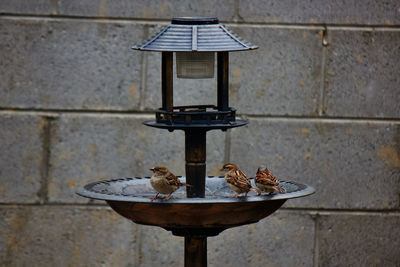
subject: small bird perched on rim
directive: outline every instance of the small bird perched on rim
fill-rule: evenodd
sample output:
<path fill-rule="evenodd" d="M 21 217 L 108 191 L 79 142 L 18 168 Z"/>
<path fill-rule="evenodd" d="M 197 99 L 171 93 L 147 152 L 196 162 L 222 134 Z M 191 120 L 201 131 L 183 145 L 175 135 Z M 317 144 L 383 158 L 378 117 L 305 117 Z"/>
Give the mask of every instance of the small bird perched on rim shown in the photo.
<path fill-rule="evenodd" d="M 245 193 L 245 197 L 247 197 L 248 193 L 250 190 L 255 191 L 259 196 L 262 192 L 251 186 L 251 181 L 244 172 L 241 171 L 236 164 L 232 163 L 227 163 L 222 167 L 221 171 L 225 171 L 225 179 L 227 183 L 227 184 L 232 190 L 236 192 L 236 194 L 232 197 L 238 197 L 241 193 Z"/>
<path fill-rule="evenodd" d="M 189 186 L 191 185 L 181 183 L 179 179 L 173 174 L 164 166 L 154 166 L 156 167 L 150 169 L 154 173 L 151 178 L 150 182 L 152 186 L 157 192 L 157 194 L 152 198 L 151 199 L 152 201 L 158 198 L 159 194 L 168 194 L 168 196 L 163 200 L 168 200 L 171 198 L 171 194 L 179 188 L 179 187 L 184 186 Z"/>
<path fill-rule="evenodd" d="M 255 179 L 255 183 L 258 188 L 263 192 L 267 192 L 271 195 L 275 190 L 279 193 L 285 193 L 285 191 L 280 187 L 279 186 L 279 181 L 266 167 L 264 171 L 262 171 L 258 168 Z"/>

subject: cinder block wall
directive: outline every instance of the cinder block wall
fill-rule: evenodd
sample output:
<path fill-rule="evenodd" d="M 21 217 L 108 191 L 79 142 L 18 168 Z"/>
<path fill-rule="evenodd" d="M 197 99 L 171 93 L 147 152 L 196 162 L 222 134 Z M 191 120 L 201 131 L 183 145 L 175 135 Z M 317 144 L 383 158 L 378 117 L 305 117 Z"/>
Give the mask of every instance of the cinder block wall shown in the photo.
<path fill-rule="evenodd" d="M 165 164 L 178 175 L 184 174 L 184 140 L 182 131 L 169 132 L 142 126 L 142 121 L 153 118 L 153 111 L 160 106 L 160 54 L 142 53 L 130 50 L 132 45 L 149 37 L 174 16 L 216 16 L 237 33 L 260 47 L 257 51 L 231 53 L 230 102 L 250 125 L 223 133 L 214 131 L 208 134 L 208 174 L 215 175 L 225 161 L 234 161 L 251 176 L 260 164 L 267 164 L 280 179 L 302 181 L 315 187 L 318 192 L 311 197 L 290 201 L 275 214 L 255 224 L 232 229 L 208 240 L 209 266 L 400 266 L 400 1 L 291 1 L 287 0 L 253 1 L 216 1 L 41 0 L 37 1 L 1 0 L 0 7 L 0 266 L 183 266 L 183 240 L 162 229 L 137 225 L 117 215 L 100 201 L 89 201 L 74 194 L 76 187 L 101 179 L 150 175 L 148 168 L 156 164 Z M 206 80 L 198 82 L 176 80 L 175 104 L 191 103 L 215 104 L 216 100 L 215 81 Z"/>

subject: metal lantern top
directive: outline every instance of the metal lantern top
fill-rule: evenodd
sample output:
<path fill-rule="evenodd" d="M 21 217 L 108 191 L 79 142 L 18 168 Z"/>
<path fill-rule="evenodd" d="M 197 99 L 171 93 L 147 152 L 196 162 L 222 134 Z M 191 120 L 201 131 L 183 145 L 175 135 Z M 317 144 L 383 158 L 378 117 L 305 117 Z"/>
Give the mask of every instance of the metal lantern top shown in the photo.
<path fill-rule="evenodd" d="M 165 27 L 155 35 L 141 44 L 132 47 L 133 49 L 145 51 L 176 52 L 211 52 L 234 51 L 241 51 L 257 49 L 258 47 L 244 40 L 226 28 L 224 25 L 220 24 L 217 18 L 199 18 L 185 17 L 183 18 L 173 18 L 170 24 Z"/>

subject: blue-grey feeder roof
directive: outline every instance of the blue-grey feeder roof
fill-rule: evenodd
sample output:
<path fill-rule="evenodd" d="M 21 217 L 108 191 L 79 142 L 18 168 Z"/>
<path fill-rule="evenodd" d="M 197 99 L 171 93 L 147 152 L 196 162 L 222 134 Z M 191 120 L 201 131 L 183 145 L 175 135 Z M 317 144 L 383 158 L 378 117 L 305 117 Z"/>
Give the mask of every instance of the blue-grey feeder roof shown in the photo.
<path fill-rule="evenodd" d="M 258 47 L 244 40 L 229 30 L 223 25 L 219 23 L 217 19 L 207 21 L 201 18 L 199 19 L 174 18 L 172 23 L 165 27 L 154 36 L 141 44 L 131 47 L 134 49 L 146 51 L 182 51 L 191 52 L 189 51 L 204 52 L 233 51 L 241 51 L 255 49 Z"/>

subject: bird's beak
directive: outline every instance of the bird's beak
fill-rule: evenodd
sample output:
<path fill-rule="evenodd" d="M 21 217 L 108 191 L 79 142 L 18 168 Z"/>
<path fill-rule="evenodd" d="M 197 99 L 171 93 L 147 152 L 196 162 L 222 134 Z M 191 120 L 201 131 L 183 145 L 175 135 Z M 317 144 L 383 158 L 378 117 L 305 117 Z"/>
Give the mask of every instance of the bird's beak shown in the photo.
<path fill-rule="evenodd" d="M 153 172 L 155 171 L 154 168 L 150 168 L 149 170 Z"/>

